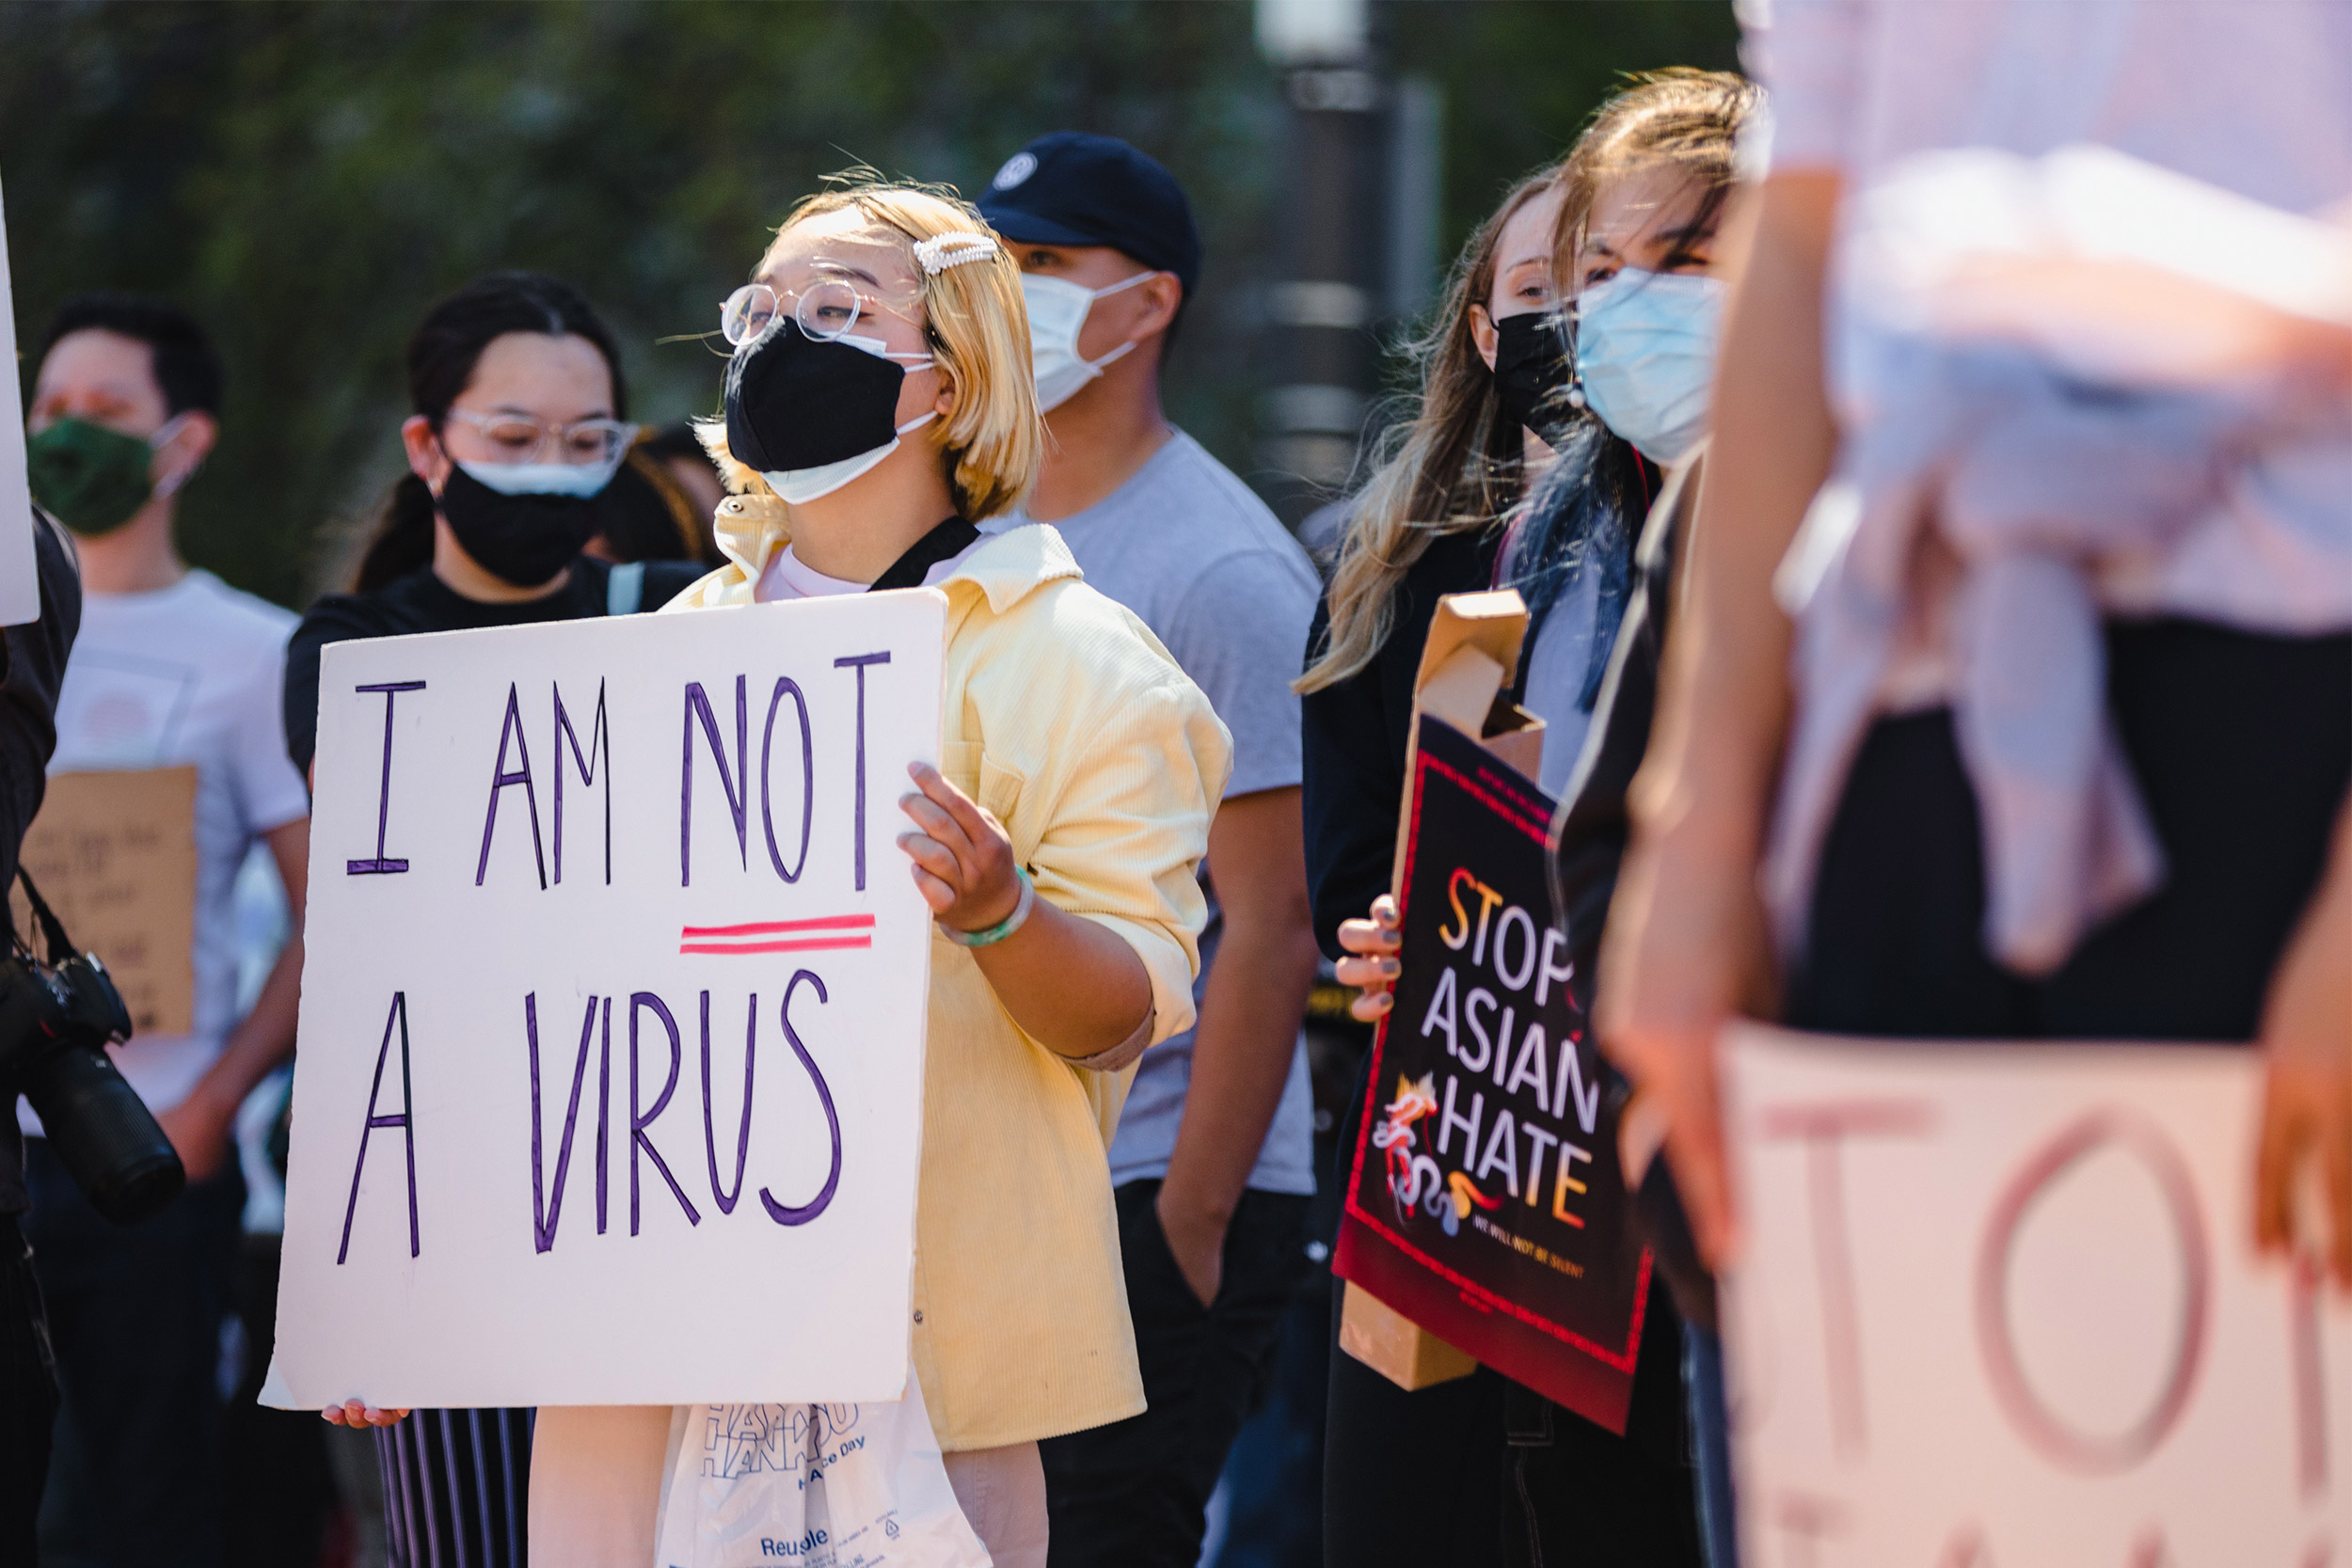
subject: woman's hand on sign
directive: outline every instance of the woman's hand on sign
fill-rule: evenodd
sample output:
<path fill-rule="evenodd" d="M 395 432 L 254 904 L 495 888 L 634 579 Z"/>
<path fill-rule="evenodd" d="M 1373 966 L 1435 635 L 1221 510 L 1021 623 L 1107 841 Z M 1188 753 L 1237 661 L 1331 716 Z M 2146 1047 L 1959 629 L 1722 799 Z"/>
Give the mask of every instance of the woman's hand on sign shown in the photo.
<path fill-rule="evenodd" d="M 1337 961 L 1334 972 L 1339 982 L 1361 991 L 1350 1004 L 1351 1014 L 1360 1022 L 1375 1022 L 1386 1016 L 1393 1002 L 1392 989 L 1401 974 L 1401 938 L 1399 911 L 1393 897 L 1385 894 L 1375 899 L 1367 918 L 1343 921 L 1338 933 L 1340 943 L 1350 955 Z"/>
<path fill-rule="evenodd" d="M 323 1418 L 331 1424 L 344 1425 L 355 1428 L 366 1426 L 384 1427 L 391 1425 L 405 1418 L 410 1412 L 405 1408 L 384 1409 L 368 1406 L 361 1401 L 355 1399 L 339 1405 L 329 1405 L 322 1411 Z"/>
<path fill-rule="evenodd" d="M 917 761 L 908 768 L 920 792 L 902 797 L 899 803 L 919 831 L 900 834 L 898 841 L 912 862 L 914 881 L 940 923 L 958 931 L 983 931 L 1009 918 L 1020 901 L 1021 890 L 1010 843 L 1001 823 L 930 766 Z"/>
<path fill-rule="evenodd" d="M 2329 871 L 2281 961 L 2269 989 L 2261 1033 L 2267 1074 L 2257 1167 L 2255 1229 L 2259 1246 L 2285 1253 L 2300 1246 L 2322 1248 L 2340 1285 L 2352 1291 L 2352 807 L 2349 803 L 2340 819 Z M 2299 1227 L 2296 1220 L 2304 1170 L 2315 1164 L 2324 1198 Z"/>

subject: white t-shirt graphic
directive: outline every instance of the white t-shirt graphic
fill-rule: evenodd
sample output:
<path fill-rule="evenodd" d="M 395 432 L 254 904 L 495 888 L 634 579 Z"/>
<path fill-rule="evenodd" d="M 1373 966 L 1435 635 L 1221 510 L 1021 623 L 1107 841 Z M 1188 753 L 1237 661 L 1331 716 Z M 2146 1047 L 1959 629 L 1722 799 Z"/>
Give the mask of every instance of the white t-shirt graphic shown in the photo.
<path fill-rule="evenodd" d="M 51 773 L 195 766 L 198 774 L 194 821 L 197 868 L 193 950 L 192 1030 L 183 1037 L 136 1037 L 116 1055 L 122 1073 L 152 1111 L 160 1113 L 180 1103 L 215 1061 L 236 1019 L 239 947 L 233 904 L 236 879 L 249 848 L 262 834 L 309 815 L 308 788 L 287 754 L 281 717 L 285 646 L 297 617 L 197 569 L 169 588 L 144 594 L 88 594 L 59 697 Z M 27 1132 L 40 1130 L 27 1105 L 19 1114 Z"/>

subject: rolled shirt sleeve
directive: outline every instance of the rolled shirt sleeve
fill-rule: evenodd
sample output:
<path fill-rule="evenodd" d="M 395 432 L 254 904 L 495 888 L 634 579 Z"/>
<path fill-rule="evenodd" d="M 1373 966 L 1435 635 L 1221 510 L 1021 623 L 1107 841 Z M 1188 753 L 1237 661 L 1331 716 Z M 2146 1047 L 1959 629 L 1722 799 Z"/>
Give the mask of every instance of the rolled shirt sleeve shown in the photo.
<path fill-rule="evenodd" d="M 1125 681 L 1107 684 L 1101 710 L 1075 725 L 1061 751 L 1069 763 L 1050 793 L 1049 828 L 1026 859 L 1040 893 L 1065 911 L 1113 929 L 1135 950 L 1150 975 L 1154 1007 L 1151 1044 L 1188 1029 L 1194 1022 L 1193 981 L 1199 967 L 1199 939 L 1208 915 L 1197 871 L 1206 853 L 1208 828 L 1221 799 L 1232 765 L 1232 738 L 1201 691 L 1171 665 L 1146 686 Z"/>

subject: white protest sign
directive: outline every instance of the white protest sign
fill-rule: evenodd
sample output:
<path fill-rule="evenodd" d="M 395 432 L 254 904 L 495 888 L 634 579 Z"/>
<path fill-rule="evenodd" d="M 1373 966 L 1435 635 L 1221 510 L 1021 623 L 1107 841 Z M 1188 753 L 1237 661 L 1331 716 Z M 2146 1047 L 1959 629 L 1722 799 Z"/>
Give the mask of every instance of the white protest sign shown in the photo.
<path fill-rule="evenodd" d="M 1742 1258 L 1725 1293 L 1725 1338 L 1743 1563 L 1760 1568 L 2338 1568 L 2352 1555 L 2352 1306 L 2306 1269 L 2253 1254 L 2250 1187 L 2262 1060 L 2247 1048 L 1835 1041 L 1747 1026 L 1726 1039 L 1727 1127 L 1742 1208 Z"/>
<path fill-rule="evenodd" d="M 945 597 L 916 590 L 799 603 L 337 643 L 322 658 L 310 883 L 273 1400 L 298 1408 L 357 1397 L 382 1407 L 896 1400 L 905 1385 L 931 922 L 897 845 L 909 763 L 939 759 Z"/>
<path fill-rule="evenodd" d="M 28 485 L 11 283 L 8 265 L 4 200 L 0 200 L 0 363 L 8 372 L 0 377 L 0 626 L 21 625 L 39 619 L 40 598 L 34 549 L 33 520 Z"/>

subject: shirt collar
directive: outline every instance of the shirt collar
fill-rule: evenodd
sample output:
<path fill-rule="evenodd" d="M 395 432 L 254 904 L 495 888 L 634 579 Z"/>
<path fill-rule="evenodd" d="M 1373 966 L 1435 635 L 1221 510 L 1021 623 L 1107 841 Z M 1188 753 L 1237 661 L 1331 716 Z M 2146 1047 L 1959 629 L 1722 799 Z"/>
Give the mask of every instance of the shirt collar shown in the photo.
<path fill-rule="evenodd" d="M 1026 523 L 984 539 L 938 587 L 949 590 L 957 583 L 969 583 L 986 597 L 993 613 L 1001 614 L 1039 587 L 1059 578 L 1082 578 L 1084 574 L 1057 531 L 1048 524 Z M 748 583 L 757 583 L 772 554 L 789 541 L 788 508 L 773 496 L 740 494 L 728 497 L 714 513 L 714 536 L 720 549 Z"/>
<path fill-rule="evenodd" d="M 1083 578 L 1083 573 L 1058 531 L 1049 524 L 1029 523 L 984 539 L 939 586 L 951 592 L 958 583 L 968 583 L 987 597 L 992 612 L 1001 614 L 1040 587 L 1061 578 Z"/>

